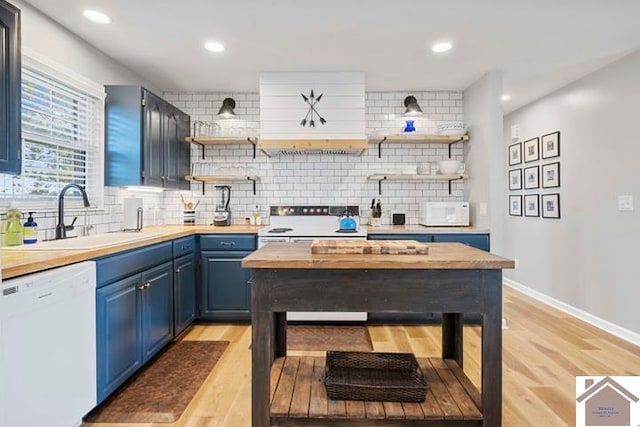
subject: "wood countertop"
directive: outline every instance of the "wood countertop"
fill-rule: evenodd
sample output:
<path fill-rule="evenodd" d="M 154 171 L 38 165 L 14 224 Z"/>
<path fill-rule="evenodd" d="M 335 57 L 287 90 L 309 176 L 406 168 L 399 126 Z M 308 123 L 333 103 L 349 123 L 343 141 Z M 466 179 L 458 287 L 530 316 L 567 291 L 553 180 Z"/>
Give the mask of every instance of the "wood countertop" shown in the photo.
<path fill-rule="evenodd" d="M 426 243 L 429 249 L 429 255 L 364 255 L 360 254 L 338 255 L 327 255 L 311 254 L 311 242 L 302 242 L 298 243 L 272 243 L 254 252 L 243 259 L 242 264 L 243 268 L 270 269 L 507 269 L 514 268 L 514 261 L 500 257 L 478 249 L 459 243 Z"/>
<path fill-rule="evenodd" d="M 467 227 L 459 227 L 455 226 L 449 227 L 439 227 L 416 225 L 389 225 L 378 227 L 363 225 L 362 228 L 366 230 L 368 234 L 487 234 L 491 231 L 486 228 L 475 227 L 471 226 Z"/>
<path fill-rule="evenodd" d="M 256 234 L 263 226 L 234 225 L 222 227 L 203 225 L 188 226 L 176 225 L 146 227 L 141 233 L 150 232 L 148 238 L 91 249 L 38 251 L 14 249 L 10 250 L 1 250 L 2 254 L 2 279 L 6 279 L 58 267 L 74 263 L 93 259 L 109 255 L 119 252 L 192 235 L 203 234 Z"/>

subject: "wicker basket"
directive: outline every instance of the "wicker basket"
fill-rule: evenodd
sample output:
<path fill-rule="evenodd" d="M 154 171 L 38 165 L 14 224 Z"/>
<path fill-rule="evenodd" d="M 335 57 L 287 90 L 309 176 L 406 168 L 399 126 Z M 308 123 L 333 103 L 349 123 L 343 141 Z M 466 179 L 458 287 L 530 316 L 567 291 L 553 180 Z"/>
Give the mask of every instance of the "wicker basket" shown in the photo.
<path fill-rule="evenodd" d="M 424 379 L 419 366 L 413 354 L 407 353 L 383 353 L 327 351 L 324 381 L 329 399 L 338 400 L 384 401 L 407 402 L 423 402 L 429 387 Z"/>

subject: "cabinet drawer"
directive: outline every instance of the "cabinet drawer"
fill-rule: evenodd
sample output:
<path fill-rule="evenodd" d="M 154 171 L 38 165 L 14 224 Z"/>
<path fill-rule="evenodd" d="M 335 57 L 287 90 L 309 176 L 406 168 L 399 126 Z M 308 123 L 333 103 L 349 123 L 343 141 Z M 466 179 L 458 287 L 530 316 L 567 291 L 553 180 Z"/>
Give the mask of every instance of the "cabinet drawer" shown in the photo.
<path fill-rule="evenodd" d="M 227 234 L 225 235 L 204 235 L 200 237 L 200 247 L 202 251 L 210 250 L 223 251 L 256 250 L 256 235 L 239 235 Z"/>
<path fill-rule="evenodd" d="M 465 244 L 482 250 L 489 251 L 490 247 L 489 234 L 438 234 L 434 236 L 434 242 L 456 242 Z"/>
<path fill-rule="evenodd" d="M 157 265 L 172 259 L 172 242 L 165 242 L 158 244 L 120 253 L 117 255 L 107 257 L 96 260 L 97 278 L 97 287 L 101 287 L 108 283 L 112 282 Z"/>
<path fill-rule="evenodd" d="M 181 238 L 173 241 L 173 257 L 175 258 L 191 253 L 195 251 L 195 236 L 190 236 L 188 237 Z"/>

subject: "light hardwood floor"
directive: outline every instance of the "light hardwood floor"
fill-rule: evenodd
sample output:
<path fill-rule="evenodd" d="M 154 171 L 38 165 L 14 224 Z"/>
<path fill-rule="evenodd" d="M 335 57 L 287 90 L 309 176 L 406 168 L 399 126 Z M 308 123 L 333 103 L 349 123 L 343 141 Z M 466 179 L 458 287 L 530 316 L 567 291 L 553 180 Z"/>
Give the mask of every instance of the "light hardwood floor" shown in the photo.
<path fill-rule="evenodd" d="M 566 314 L 544 305 L 506 286 L 504 300 L 504 314 L 509 326 L 503 332 L 503 427 L 574 426 L 574 416 L 575 375 L 640 375 L 640 348 L 603 332 Z M 174 424 L 82 424 L 87 427 L 249 427 L 251 415 L 250 391 L 251 387 L 249 346 L 251 341 L 250 327 L 245 325 L 195 325 L 184 339 L 189 340 L 229 340 L 230 345 L 178 422 Z M 373 326 L 369 328 L 375 351 L 412 352 L 418 357 L 438 356 L 440 351 L 440 328 L 436 326 Z M 465 355 L 465 371 L 475 384 L 480 384 L 480 331 L 478 327 L 465 327 L 464 335 Z M 290 354 L 323 355 L 323 352 L 295 352 Z"/>

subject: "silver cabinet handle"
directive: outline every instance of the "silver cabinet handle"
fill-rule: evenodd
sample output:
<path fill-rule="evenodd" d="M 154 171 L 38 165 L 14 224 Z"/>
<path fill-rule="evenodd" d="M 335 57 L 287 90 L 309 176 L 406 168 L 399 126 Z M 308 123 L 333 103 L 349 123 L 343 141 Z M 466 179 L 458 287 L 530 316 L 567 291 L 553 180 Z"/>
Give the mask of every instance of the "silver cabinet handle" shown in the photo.
<path fill-rule="evenodd" d="M 220 242 L 221 246 L 234 246 L 235 244 L 235 242 Z"/>
<path fill-rule="evenodd" d="M 179 274 L 181 271 L 181 269 L 179 268 L 177 269 L 176 270 L 176 274 Z"/>
<path fill-rule="evenodd" d="M 141 291 L 145 289 L 145 285 L 140 285 L 142 286 L 137 286 L 136 289 Z"/>
<path fill-rule="evenodd" d="M 147 283 L 143 285 L 145 289 L 151 288 L 150 287 L 151 285 L 148 281 Z"/>

